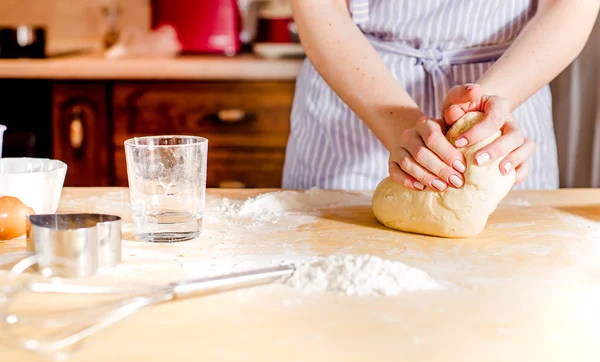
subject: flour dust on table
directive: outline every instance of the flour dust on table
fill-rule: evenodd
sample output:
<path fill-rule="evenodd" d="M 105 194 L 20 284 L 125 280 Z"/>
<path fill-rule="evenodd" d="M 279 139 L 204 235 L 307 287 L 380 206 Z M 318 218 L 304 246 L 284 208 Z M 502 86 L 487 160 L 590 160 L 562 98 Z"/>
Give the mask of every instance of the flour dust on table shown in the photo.
<path fill-rule="evenodd" d="M 328 257 L 317 257 L 309 250 L 302 250 L 302 233 L 295 233 L 285 239 L 278 239 L 276 244 L 281 245 L 281 252 L 276 254 L 260 254 L 260 249 L 250 255 L 239 255 L 241 250 L 249 251 L 247 243 L 248 233 L 261 233 L 294 230 L 299 226 L 314 223 L 325 209 L 358 206 L 370 206 L 372 196 L 367 193 L 324 190 L 314 188 L 304 191 L 280 191 L 263 193 L 247 199 L 207 198 L 206 228 L 198 243 L 186 243 L 164 246 L 156 250 L 145 243 L 125 242 L 124 247 L 125 262 L 117 268 L 101 271 L 98 277 L 116 282 L 133 281 L 146 282 L 150 278 L 155 282 L 166 282 L 191 278 L 215 276 L 258 268 L 293 263 L 297 268 L 294 275 L 284 283 L 302 294 L 327 293 L 355 296 L 391 296 L 406 292 L 440 289 L 443 285 L 431 278 L 426 272 L 397 261 L 387 260 L 371 255 L 335 255 Z M 106 206 L 123 201 L 123 196 L 107 194 Z M 68 201 L 67 206 L 77 206 Z M 173 260 L 168 261 L 170 252 Z"/>
<path fill-rule="evenodd" d="M 207 211 L 205 218 L 206 223 L 225 224 L 245 231 L 276 232 L 288 230 L 294 230 L 303 225 L 309 225 L 316 222 L 324 209 L 355 206 L 370 206 L 372 196 L 367 193 L 323 190 L 316 188 L 303 191 L 294 191 L 288 190 L 263 193 L 243 200 L 224 198 L 207 199 Z"/>
<path fill-rule="evenodd" d="M 264 193 L 244 201 L 234 201 L 224 198 L 220 207 L 220 211 L 226 215 L 232 217 L 251 217 L 267 215 L 276 216 L 292 215 L 297 213 L 314 212 L 326 207 L 335 207 L 365 205 L 371 205 L 371 195 L 365 193 L 323 190 L 316 188 L 312 188 L 303 192 L 295 191 L 283 191 Z"/>
<path fill-rule="evenodd" d="M 285 285 L 294 289 L 304 295 L 319 293 L 332 293 L 338 295 L 366 297 L 367 296 L 394 296 L 404 293 L 445 289 L 449 284 L 443 281 L 437 281 L 424 271 L 407 265 L 401 262 L 383 259 L 373 255 L 362 254 L 360 255 L 334 255 L 326 257 L 266 258 L 259 257 L 244 261 L 225 261 L 214 263 L 195 263 L 182 264 L 177 279 L 192 278 L 209 277 L 242 272 L 255 269 L 273 266 L 294 264 L 296 269 L 291 277 L 282 281 Z M 153 266 L 147 266 L 143 268 L 122 265 L 111 271 L 104 270 L 99 275 L 105 277 L 111 275 L 116 276 L 120 275 L 124 278 L 118 278 L 120 282 L 135 276 L 140 277 L 140 282 L 148 272 L 161 273 L 177 273 L 172 269 L 164 267 L 153 270 Z"/>
<path fill-rule="evenodd" d="M 304 191 L 242 192 L 243 197 L 227 191 L 207 195 L 205 226 L 201 236 L 191 242 L 163 245 L 135 241 L 129 215 L 128 191 L 123 189 L 79 196 L 79 192 L 69 191 L 62 196 L 60 212 L 101 212 L 123 216 L 123 259 L 120 267 L 101 270 L 95 278 L 98 282 L 111 284 L 136 283 L 154 285 L 292 263 L 298 267 L 297 274 L 282 287 L 301 294 L 376 295 L 406 294 L 412 291 L 426 291 L 438 288 L 484 288 L 514 284 L 516 278 L 539 283 L 571 278 L 579 268 L 596 269 L 600 255 L 600 222 L 587 217 L 556 210 L 549 216 L 557 228 L 543 228 L 540 220 L 530 217 L 530 209 L 541 196 L 536 195 L 512 196 L 502 201 L 502 208 L 512 210 L 510 219 L 492 222 L 488 231 L 516 241 L 490 240 L 483 242 L 440 242 L 378 228 L 357 232 L 361 225 L 350 227 L 337 221 L 368 220 L 371 224 L 370 206 L 372 194 L 366 193 L 314 189 Z M 11 243 L 0 244 L 0 248 L 6 252 L 22 251 L 11 247 Z"/>

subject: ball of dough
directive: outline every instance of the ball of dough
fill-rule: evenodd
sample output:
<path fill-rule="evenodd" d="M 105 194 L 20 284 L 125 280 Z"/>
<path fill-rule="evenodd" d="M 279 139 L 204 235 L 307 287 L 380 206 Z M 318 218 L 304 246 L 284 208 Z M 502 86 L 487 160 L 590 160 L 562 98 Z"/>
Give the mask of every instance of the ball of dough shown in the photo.
<path fill-rule="evenodd" d="M 443 237 L 456 238 L 472 237 L 482 232 L 490 214 L 494 212 L 498 204 L 509 192 L 515 182 L 515 174 L 514 170 L 504 177 L 500 172 L 499 167 L 500 159 L 478 167 L 474 161 L 475 152 L 491 143 L 501 135 L 500 130 L 493 135 L 473 145 L 458 149 L 466 158 L 467 167 L 464 186 L 458 190 L 450 186 L 443 192 L 434 191 L 428 188 L 422 191 L 415 191 L 398 184 L 388 177 L 382 180 L 375 190 L 372 201 L 372 209 L 376 218 L 384 225 L 390 228 L 402 231 Z M 446 138 L 453 144 L 457 137 L 483 119 L 483 112 L 469 112 L 456 122 L 447 133 Z"/>

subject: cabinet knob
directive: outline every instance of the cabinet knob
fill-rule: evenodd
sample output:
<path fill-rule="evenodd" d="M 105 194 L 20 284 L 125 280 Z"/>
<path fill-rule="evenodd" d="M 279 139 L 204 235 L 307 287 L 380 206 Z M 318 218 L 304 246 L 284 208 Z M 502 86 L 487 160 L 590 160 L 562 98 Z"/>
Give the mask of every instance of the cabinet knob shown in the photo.
<path fill-rule="evenodd" d="M 81 148 L 84 139 L 83 118 L 83 114 L 82 110 L 78 107 L 73 109 L 73 116 L 69 126 L 69 138 L 70 144 L 72 148 L 77 149 Z"/>
<path fill-rule="evenodd" d="M 217 113 L 216 117 L 219 122 L 230 123 L 238 123 L 243 121 L 248 120 L 254 117 L 252 113 L 239 109 L 225 109 L 227 110 L 222 110 Z"/>
<path fill-rule="evenodd" d="M 247 186 L 246 184 L 240 181 L 230 180 L 228 181 L 222 181 L 218 183 L 218 187 L 221 188 L 246 188 Z"/>

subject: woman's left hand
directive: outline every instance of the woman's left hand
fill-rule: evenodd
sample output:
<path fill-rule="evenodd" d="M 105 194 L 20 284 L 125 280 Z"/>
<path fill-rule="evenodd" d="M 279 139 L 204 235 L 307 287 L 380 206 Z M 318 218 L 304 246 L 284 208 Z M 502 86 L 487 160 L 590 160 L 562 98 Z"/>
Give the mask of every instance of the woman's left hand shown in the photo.
<path fill-rule="evenodd" d="M 492 135 L 500 129 L 502 135 L 492 143 L 478 151 L 475 156 L 475 162 L 480 166 L 506 156 L 499 165 L 501 174 L 506 175 L 514 168 L 516 172 L 517 185 L 525 180 L 529 171 L 529 159 L 536 151 L 535 143 L 525 137 L 517 121 L 510 112 L 508 101 L 504 98 L 497 96 L 484 95 L 481 87 L 477 84 L 468 84 L 460 86 L 456 86 L 450 89 L 443 102 L 442 110 L 445 123 L 449 126 L 453 124 L 466 113 L 472 111 L 479 111 L 485 114 L 482 121 L 458 137 L 455 143 L 456 147 L 463 147 L 474 144 Z"/>

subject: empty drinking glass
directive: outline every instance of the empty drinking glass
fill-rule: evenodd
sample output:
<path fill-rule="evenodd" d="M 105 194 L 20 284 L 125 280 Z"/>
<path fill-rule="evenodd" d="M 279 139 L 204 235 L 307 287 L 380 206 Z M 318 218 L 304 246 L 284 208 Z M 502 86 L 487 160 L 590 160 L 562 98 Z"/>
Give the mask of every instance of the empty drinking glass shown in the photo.
<path fill-rule="evenodd" d="M 135 235 L 142 240 L 153 242 L 175 242 L 188 240 L 198 237 L 201 232 L 204 213 L 205 201 L 208 142 L 206 138 L 194 136 L 151 136 L 133 138 L 125 141 L 126 160 Z"/>

